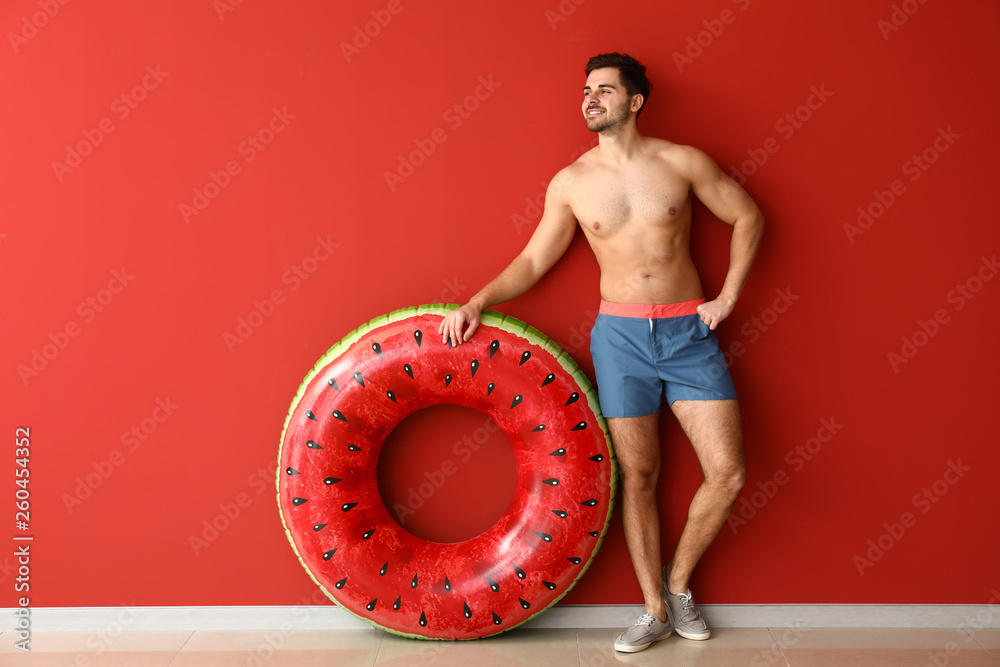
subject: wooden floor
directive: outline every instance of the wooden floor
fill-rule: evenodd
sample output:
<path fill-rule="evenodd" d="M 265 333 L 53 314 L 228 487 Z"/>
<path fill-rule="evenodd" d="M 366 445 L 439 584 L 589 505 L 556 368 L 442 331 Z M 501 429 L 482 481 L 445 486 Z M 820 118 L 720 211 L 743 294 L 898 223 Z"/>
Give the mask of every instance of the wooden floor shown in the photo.
<path fill-rule="evenodd" d="M 297 630 L 124 632 L 116 635 L 97 633 L 33 633 L 30 654 L 17 650 L 13 633 L 0 634 L 0 664 L 12 667 L 20 665 L 72 667 L 223 667 L 396 666 L 477 667 L 519 665 L 555 667 L 597 667 L 614 664 L 703 666 L 794 667 L 884 666 L 947 667 L 1000 666 L 1000 630 L 809 628 L 718 628 L 707 642 L 688 641 L 675 635 L 635 654 L 615 653 L 612 643 L 621 629 L 517 629 L 492 638 L 465 642 L 432 642 L 405 639 L 380 630 Z"/>

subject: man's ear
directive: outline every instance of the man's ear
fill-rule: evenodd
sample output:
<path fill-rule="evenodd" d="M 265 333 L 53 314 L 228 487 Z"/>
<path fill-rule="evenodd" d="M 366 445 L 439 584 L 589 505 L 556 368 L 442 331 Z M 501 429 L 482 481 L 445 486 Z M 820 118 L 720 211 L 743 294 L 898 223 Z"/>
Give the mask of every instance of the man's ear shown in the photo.
<path fill-rule="evenodd" d="M 644 100 L 643 94 L 637 94 L 632 97 L 632 101 L 630 105 L 630 110 L 637 112 L 640 108 L 641 110 Z"/>

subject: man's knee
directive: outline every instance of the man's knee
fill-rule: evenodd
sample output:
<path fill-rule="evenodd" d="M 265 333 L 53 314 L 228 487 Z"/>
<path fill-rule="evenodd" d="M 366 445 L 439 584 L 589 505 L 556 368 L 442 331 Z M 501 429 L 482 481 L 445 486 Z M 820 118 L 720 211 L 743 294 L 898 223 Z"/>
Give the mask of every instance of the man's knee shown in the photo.
<path fill-rule="evenodd" d="M 747 473 L 745 462 L 735 462 L 719 469 L 711 475 L 706 477 L 706 481 L 720 492 L 727 495 L 734 501 L 746 483 Z"/>
<path fill-rule="evenodd" d="M 620 471 L 622 475 L 622 482 L 623 486 L 626 491 L 646 491 L 655 490 L 658 481 L 659 471 L 659 466 L 647 461 L 644 461 L 630 465 L 619 465 Z"/>

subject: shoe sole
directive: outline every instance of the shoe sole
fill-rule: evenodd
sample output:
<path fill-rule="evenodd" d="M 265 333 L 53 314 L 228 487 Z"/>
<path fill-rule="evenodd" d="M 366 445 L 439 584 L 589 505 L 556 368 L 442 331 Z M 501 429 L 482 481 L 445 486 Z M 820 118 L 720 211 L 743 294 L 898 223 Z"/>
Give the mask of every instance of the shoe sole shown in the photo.
<path fill-rule="evenodd" d="M 621 646 L 616 643 L 614 648 L 617 652 L 630 653 L 639 652 L 646 649 L 654 643 L 668 638 L 671 636 L 671 632 L 667 632 L 667 633 L 655 639 L 648 643 L 642 645 L 626 646 Z"/>
<path fill-rule="evenodd" d="M 675 632 L 680 636 L 684 638 L 689 640 L 702 641 L 709 639 L 711 635 L 710 631 L 702 635 L 697 635 L 693 634 L 674 628 L 673 632 Z"/>

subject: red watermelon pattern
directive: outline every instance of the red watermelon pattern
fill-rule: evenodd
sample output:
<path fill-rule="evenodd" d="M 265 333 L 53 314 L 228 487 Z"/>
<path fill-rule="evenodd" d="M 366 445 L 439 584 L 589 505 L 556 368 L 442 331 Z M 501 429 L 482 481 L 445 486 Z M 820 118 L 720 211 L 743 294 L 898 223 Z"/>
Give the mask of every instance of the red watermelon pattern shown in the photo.
<path fill-rule="evenodd" d="M 473 339 L 456 347 L 443 344 L 437 331 L 443 316 L 455 306 L 430 305 L 396 311 L 367 323 L 329 350 L 304 380 L 285 422 L 277 476 L 278 502 L 288 538 L 305 569 L 327 595 L 351 613 L 389 631 L 411 637 L 431 639 L 473 639 L 511 629 L 546 609 L 570 590 L 598 551 L 611 515 L 616 483 L 616 466 L 607 429 L 589 381 L 567 354 L 541 333 L 518 320 L 487 310 Z M 380 496 L 377 480 L 378 457 L 387 434 L 404 418 L 423 407 L 452 403 L 480 410 L 493 419 L 512 444 L 517 472 L 515 495 L 506 515 L 486 532 L 470 540 L 449 544 L 429 542 L 407 532 L 390 514 Z"/>

